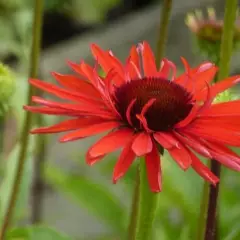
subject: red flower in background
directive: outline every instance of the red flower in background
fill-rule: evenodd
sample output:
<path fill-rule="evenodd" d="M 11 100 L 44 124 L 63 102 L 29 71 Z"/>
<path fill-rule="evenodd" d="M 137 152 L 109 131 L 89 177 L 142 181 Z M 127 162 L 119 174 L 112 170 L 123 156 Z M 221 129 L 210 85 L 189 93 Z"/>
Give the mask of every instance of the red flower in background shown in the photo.
<path fill-rule="evenodd" d="M 240 170 L 240 158 L 227 146 L 240 146 L 240 100 L 211 104 L 217 95 L 239 82 L 240 76 L 231 77 L 210 86 L 218 68 L 208 61 L 194 68 L 190 68 L 186 60 L 182 58 L 185 69 L 185 73 L 176 78 L 176 68 L 174 64 L 165 58 L 162 62 L 160 70 L 156 68 L 154 56 L 148 44 L 144 42 L 137 47 L 133 46 L 125 63 L 121 63 L 110 51 L 104 51 L 95 45 L 91 46 L 93 56 L 106 73 L 106 77 L 99 77 L 97 69 L 97 65 L 92 67 L 83 62 L 79 64 L 69 63 L 76 75 L 62 75 L 58 73 L 52 73 L 61 87 L 32 78 L 29 83 L 40 89 L 67 101 L 57 102 L 34 96 L 32 101 L 42 106 L 25 106 L 24 108 L 29 111 L 43 114 L 68 116 L 70 119 L 49 127 L 44 127 L 33 130 L 32 133 L 38 134 L 64 132 L 71 131 L 60 138 L 60 142 L 73 141 L 105 132 L 109 132 L 93 145 L 86 154 L 86 162 L 91 165 L 101 160 L 109 153 L 121 148 L 122 150 L 114 169 L 113 176 L 113 183 L 123 176 L 137 156 L 144 156 L 146 162 L 148 179 L 151 190 L 155 192 L 161 191 L 161 168 L 160 157 L 158 149 L 159 145 L 166 149 L 179 166 L 184 170 L 191 167 L 206 180 L 215 185 L 219 180 L 200 160 L 196 155 L 197 153 L 209 159 L 213 159 L 234 170 Z"/>

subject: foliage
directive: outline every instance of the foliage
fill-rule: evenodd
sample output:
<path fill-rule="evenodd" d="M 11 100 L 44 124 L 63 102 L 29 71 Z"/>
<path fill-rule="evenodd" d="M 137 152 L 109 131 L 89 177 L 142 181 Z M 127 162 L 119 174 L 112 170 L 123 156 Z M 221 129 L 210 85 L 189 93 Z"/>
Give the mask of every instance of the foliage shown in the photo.
<path fill-rule="evenodd" d="M 77 147 L 67 160 L 69 165 L 75 166 L 72 172 L 49 159 L 44 168 L 43 178 L 52 191 L 66 198 L 66 204 L 76 206 L 79 212 L 85 210 L 92 219 L 100 223 L 105 231 L 97 236 L 93 229 L 91 234 L 87 235 L 78 231 L 77 239 L 92 240 L 103 240 L 124 239 L 126 234 L 129 220 L 129 215 L 137 162 L 136 161 L 124 178 L 120 180 L 118 184 L 113 186 L 110 179 L 117 156 L 112 155 L 89 171 L 85 164 L 84 157 Z M 195 239 L 198 226 L 199 207 L 203 185 L 203 181 L 191 170 L 183 172 L 177 167 L 172 159 L 166 154 L 163 159 L 163 190 L 159 198 L 158 209 L 153 231 L 154 240 L 170 240 L 174 239 L 185 240 Z M 17 138 L 24 119 L 22 108 L 26 101 L 25 97 L 28 88 L 27 75 L 29 56 L 29 48 L 31 40 L 32 6 L 32 0 L 5 0 L 0 2 L 0 57 L 3 59 L 11 54 L 17 56 L 19 62 L 16 74 L 16 90 L 11 100 L 12 109 L 17 122 L 16 138 Z M 34 138 L 31 138 L 25 165 L 24 174 L 14 216 L 14 228 L 9 230 L 6 240 L 53 240 L 69 240 L 77 238 L 61 233 L 62 229 L 54 229 L 41 225 L 31 225 L 25 226 L 25 221 L 29 219 L 32 176 L 33 172 L 33 163 L 35 155 Z M 240 239 L 240 209 L 239 205 L 240 193 L 240 174 L 224 169 L 221 187 L 220 218 L 219 226 L 220 232 L 220 240 L 234 240 Z M 76 20 L 91 23 L 96 23 L 103 21 L 107 10 L 120 1 L 118 0 L 94 0 L 88 1 L 80 0 L 45 0 L 45 11 L 56 11 L 67 14 Z M 0 156 L 1 169 L 0 174 L 0 224 L 4 216 L 14 178 L 16 168 L 20 142 L 18 141 L 9 154 Z M 86 226 L 87 222 L 67 223 L 74 226 L 82 225 Z M 49 143 L 49 152 L 54 146 Z M 66 215 L 65 223 L 70 219 Z M 58 218 L 51 217 L 57 222 Z M 57 209 L 60 213 L 63 209 Z"/>

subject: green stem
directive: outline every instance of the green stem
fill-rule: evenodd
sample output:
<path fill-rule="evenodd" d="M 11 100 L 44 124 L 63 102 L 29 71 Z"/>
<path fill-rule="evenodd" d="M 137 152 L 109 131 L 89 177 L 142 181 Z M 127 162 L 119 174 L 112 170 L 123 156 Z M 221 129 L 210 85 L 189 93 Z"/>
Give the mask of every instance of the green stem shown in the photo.
<path fill-rule="evenodd" d="M 237 3 L 237 0 L 226 0 L 225 9 L 224 23 L 223 32 L 221 43 L 219 70 L 218 77 L 218 82 L 227 77 L 228 77 L 230 69 L 230 64 L 232 55 L 233 45 L 233 40 L 235 27 Z M 219 191 L 219 183 L 216 187 L 210 186 L 208 205 L 207 218 L 206 223 L 205 240 L 214 240 L 216 237 L 216 226 L 217 206 Z M 216 161 L 212 160 L 211 163 L 211 169 L 213 173 L 220 178 L 221 169 L 221 165 Z"/>
<path fill-rule="evenodd" d="M 140 183 L 140 176 L 139 171 L 137 171 L 136 176 L 136 182 L 134 191 L 133 196 L 132 202 L 132 206 L 130 220 L 128 231 L 128 240 L 134 240 L 135 238 L 135 231 L 137 222 L 138 212 L 139 193 Z"/>
<path fill-rule="evenodd" d="M 159 28 L 157 46 L 156 59 L 156 63 L 157 67 L 160 67 L 160 63 L 162 58 L 163 58 L 166 44 L 168 32 L 169 22 L 171 13 L 172 5 L 172 0 L 164 0 L 163 2 L 163 6 L 161 7 L 160 24 Z"/>
<path fill-rule="evenodd" d="M 153 222 L 154 220 L 157 207 L 158 194 L 156 193 L 151 192 L 148 183 L 146 167 L 145 159 L 141 159 L 140 161 L 139 172 L 140 176 L 139 191 L 138 211 L 137 218 L 137 223 L 135 231 L 135 236 L 134 240 L 148 240 L 152 239 L 152 230 Z"/>
<path fill-rule="evenodd" d="M 25 160 L 28 147 L 29 137 L 29 131 L 31 127 L 32 120 L 32 116 L 30 112 L 26 112 L 25 119 L 20 139 L 21 147 L 20 145 L 19 157 L 17 165 L 16 173 L 11 193 L 5 216 L 4 217 L 0 235 L 0 240 L 4 240 L 6 232 L 12 220 L 13 215 L 18 195 L 19 190 L 21 183 Z M 34 16 L 33 23 L 33 38 L 31 54 L 30 59 L 30 64 L 29 77 L 33 78 L 37 78 L 38 69 L 38 65 L 40 52 L 41 32 L 42 26 L 43 4 L 43 0 L 35 0 Z M 34 92 L 33 87 L 29 85 L 28 94 L 28 104 L 30 104 L 31 98 Z"/>

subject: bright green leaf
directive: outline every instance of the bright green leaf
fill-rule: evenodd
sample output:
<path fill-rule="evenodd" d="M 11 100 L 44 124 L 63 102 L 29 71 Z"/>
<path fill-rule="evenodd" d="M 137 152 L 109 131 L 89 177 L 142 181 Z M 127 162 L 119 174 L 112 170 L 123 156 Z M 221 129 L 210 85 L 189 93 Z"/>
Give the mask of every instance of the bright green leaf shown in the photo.
<path fill-rule="evenodd" d="M 31 227 L 13 229 L 13 230 L 10 231 L 7 236 L 7 240 L 71 240 L 71 238 L 63 235 L 64 234 L 59 233 L 56 231 L 48 227 L 40 226 L 29 226 Z"/>

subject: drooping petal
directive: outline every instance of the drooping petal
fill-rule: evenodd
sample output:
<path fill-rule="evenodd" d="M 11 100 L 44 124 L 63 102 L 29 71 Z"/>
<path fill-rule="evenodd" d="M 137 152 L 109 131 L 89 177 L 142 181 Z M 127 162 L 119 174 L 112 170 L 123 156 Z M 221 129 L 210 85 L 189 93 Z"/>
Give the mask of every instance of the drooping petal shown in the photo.
<path fill-rule="evenodd" d="M 190 151 L 189 152 L 191 156 L 192 162 L 192 164 L 191 165 L 194 170 L 195 171 L 202 177 L 207 181 L 215 185 L 219 182 L 219 178 L 212 173 L 208 167 L 204 165 L 198 157 Z"/>
<path fill-rule="evenodd" d="M 133 132 L 131 129 L 127 128 L 122 128 L 110 133 L 102 138 L 96 143 L 92 146 L 90 151 L 89 154 L 93 157 L 97 157 L 97 156 L 106 154 L 114 151 L 118 149 L 119 148 L 123 147 L 131 140 L 133 136 Z"/>
<path fill-rule="evenodd" d="M 240 156 L 234 152 L 230 149 L 220 142 L 206 141 L 203 140 L 204 144 L 209 148 L 209 151 L 213 152 L 213 159 L 216 155 L 215 156 L 216 152 L 218 156 L 224 156 L 230 161 L 236 162 L 236 163 L 240 164 Z"/>
<path fill-rule="evenodd" d="M 92 125 L 82 129 L 75 131 L 72 132 L 65 135 L 59 139 L 60 142 L 64 142 L 73 141 L 78 139 L 87 137 L 95 135 L 106 131 L 109 130 L 119 127 L 119 122 L 113 121 L 108 121 L 110 122 L 105 122 L 98 124 Z"/>
<path fill-rule="evenodd" d="M 229 126 L 228 124 L 215 124 L 214 121 L 208 123 L 201 124 L 201 121 L 196 121 L 193 123 L 185 129 L 182 129 L 181 132 L 193 135 L 197 137 L 214 141 L 220 141 L 228 145 L 235 146 L 240 146 L 240 137 L 239 130 L 236 129 L 240 129 L 240 126 L 235 126 L 235 128 L 233 128 L 234 126 L 233 125 Z"/>
<path fill-rule="evenodd" d="M 178 141 L 171 133 L 157 132 L 158 133 L 154 133 L 154 135 L 153 135 L 155 139 L 162 147 L 166 149 L 170 149 L 173 148 L 178 147 L 179 142 Z"/>
<path fill-rule="evenodd" d="M 35 129 L 30 132 L 33 134 L 38 134 L 53 133 L 57 133 L 67 131 L 74 130 L 88 126 L 90 126 L 93 124 L 101 123 L 102 122 L 106 122 L 103 119 L 94 117 L 86 118 L 87 117 L 83 117 L 79 118 L 66 120 L 54 125 L 47 127 L 42 127 Z"/>
<path fill-rule="evenodd" d="M 181 133 L 182 132 L 178 133 L 174 132 L 176 133 L 174 134 L 180 141 L 186 145 L 187 145 L 195 151 L 203 156 L 211 159 L 212 157 L 207 147 L 202 144 L 195 138 L 189 135 L 185 134 L 182 137 Z"/>
<path fill-rule="evenodd" d="M 152 151 L 145 156 L 146 168 L 147 172 L 147 176 L 150 188 L 153 192 L 160 192 L 162 189 L 161 170 L 160 156 L 158 152 L 158 150 L 155 144 L 153 144 Z"/>
<path fill-rule="evenodd" d="M 89 148 L 87 152 L 85 157 L 86 159 L 86 163 L 91 166 L 100 161 L 105 157 L 105 155 L 101 155 L 96 157 L 92 157 L 90 154 L 91 148 Z"/>
<path fill-rule="evenodd" d="M 140 133 L 139 133 L 133 141 L 132 148 L 132 149 L 137 156 L 142 156 L 152 151 L 152 149 L 153 145 L 152 140 L 148 133 L 142 132 Z"/>
<path fill-rule="evenodd" d="M 113 175 L 113 183 L 115 183 L 123 176 L 124 176 L 127 171 L 130 167 L 134 160 L 136 156 L 132 150 L 132 141 L 130 141 L 123 149 L 114 168 Z"/>
<path fill-rule="evenodd" d="M 173 148 L 169 149 L 168 150 L 168 151 L 171 156 L 176 162 L 183 170 L 187 170 L 191 165 L 192 161 L 191 156 L 189 153 L 189 152 L 183 144 L 179 143 L 178 142 L 178 147 Z"/>

